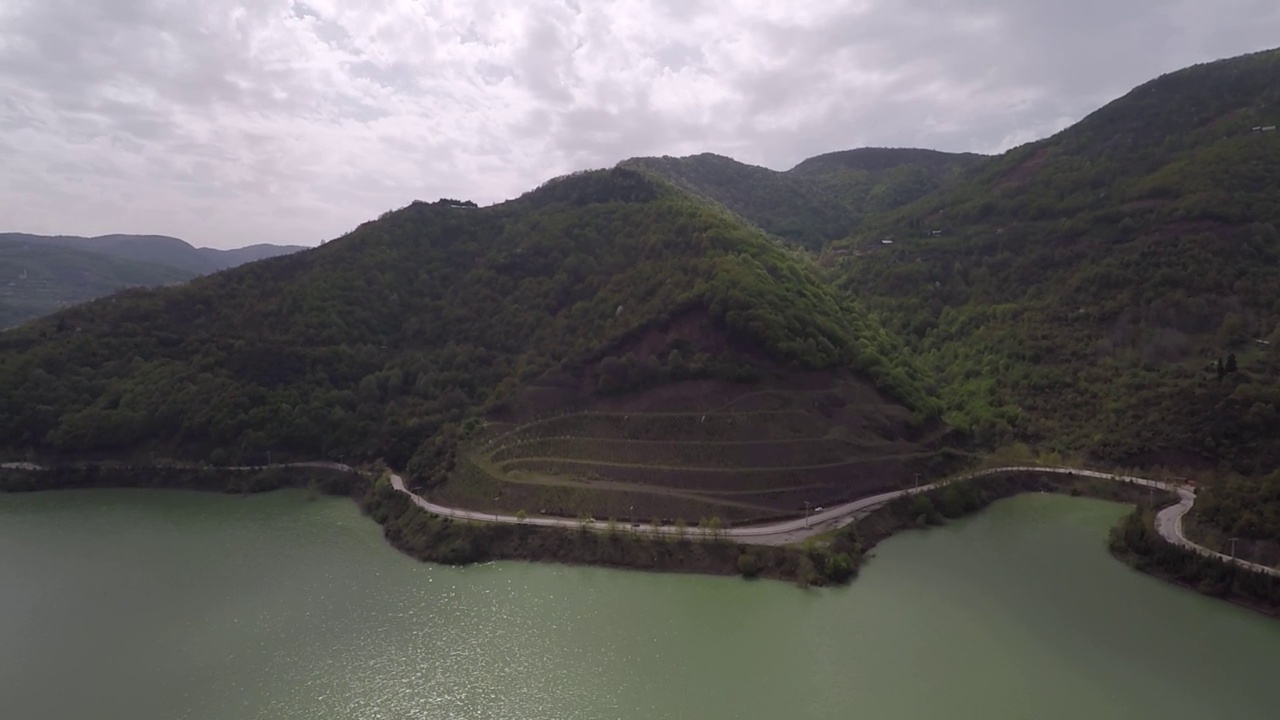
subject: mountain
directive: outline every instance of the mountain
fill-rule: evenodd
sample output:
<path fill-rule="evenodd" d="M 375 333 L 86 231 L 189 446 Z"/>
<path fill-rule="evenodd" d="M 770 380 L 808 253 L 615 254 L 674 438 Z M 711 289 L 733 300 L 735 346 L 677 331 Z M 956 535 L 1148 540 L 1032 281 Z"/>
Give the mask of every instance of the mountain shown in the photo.
<path fill-rule="evenodd" d="M 190 277 L 189 273 L 167 266 L 133 261 L 64 247 L 10 240 L 0 240 L 0 328 L 12 326 L 57 309 L 107 295 L 128 287 L 163 285 L 182 282 Z"/>
<path fill-rule="evenodd" d="M 168 236 L 115 234 L 92 237 L 66 236 L 44 236 L 19 233 L 0 233 L 0 241 L 8 240 L 55 245 L 104 254 L 123 259 L 167 266 L 188 272 L 191 276 L 207 274 L 246 263 L 303 250 L 303 246 L 259 244 L 230 250 L 210 248 L 197 248 L 182 240 Z"/>
<path fill-rule="evenodd" d="M 229 462 L 264 456 L 364 460 L 382 457 L 443 499 L 533 511 L 660 515 L 666 517 L 761 517 L 902 482 L 942 458 L 937 440 L 946 432 L 923 378 L 892 337 L 855 304 L 840 299 L 818 279 L 813 262 L 713 206 L 641 173 L 621 168 L 563 177 L 505 204 L 476 209 L 451 201 L 410 204 L 316 249 L 246 265 L 171 288 L 134 290 L 76 307 L 0 335 L 0 439 L 11 452 L 127 455 L 151 451 Z"/>
<path fill-rule="evenodd" d="M 899 207 L 921 198 L 955 180 L 987 159 L 983 155 L 946 153 L 930 150 L 881 148 L 865 148 L 826 154 L 805 160 L 787 172 L 780 172 L 739 162 L 723 156 L 704 154 L 687 157 L 635 158 L 621 162 L 620 166 L 652 173 L 696 195 L 718 203 L 766 231 L 809 249 L 820 249 L 825 243 L 853 234 L 868 215 Z"/>
<path fill-rule="evenodd" d="M 873 219 L 853 240 L 835 244 L 824 259 L 840 285 L 905 338 L 941 385 L 951 421 L 995 445 L 1019 441 L 1104 462 L 1261 476 L 1280 466 L 1280 133 L 1280 50 L 1189 67 L 1148 82 L 1053 137 L 1012 150 L 985 165 L 963 186 L 952 187 Z M 1235 493 L 1231 502 L 1214 501 L 1229 485 L 1215 485 L 1204 507 L 1231 506 L 1214 521 L 1221 532 L 1280 532 L 1280 525 L 1247 520 L 1245 510 L 1280 489 L 1280 477 Z"/>
<path fill-rule="evenodd" d="M 68 236 L 42 236 L 17 233 L 0 233 L 0 328 L 8 327 L 54 311 L 58 308 L 104 296 L 128 287 L 166 285 L 182 282 L 196 276 L 303 249 L 297 246 L 256 245 L 230 250 L 195 248 L 180 239 L 163 236 L 110 235 L 91 238 Z"/>

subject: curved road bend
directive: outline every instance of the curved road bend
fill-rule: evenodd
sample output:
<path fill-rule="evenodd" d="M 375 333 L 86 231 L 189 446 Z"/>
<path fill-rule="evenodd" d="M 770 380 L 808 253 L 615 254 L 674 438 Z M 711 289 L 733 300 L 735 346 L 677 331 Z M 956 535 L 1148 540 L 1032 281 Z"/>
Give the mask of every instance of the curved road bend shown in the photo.
<path fill-rule="evenodd" d="M 804 518 L 755 526 L 731 528 L 720 531 L 719 536 L 748 544 L 781 545 L 801 541 L 808 537 L 845 526 L 897 498 L 942 487 L 950 483 L 987 476 L 1017 472 L 1051 473 L 1104 479 L 1146 486 L 1178 494 L 1179 502 L 1158 512 L 1155 520 L 1156 530 L 1166 541 L 1202 554 L 1258 572 L 1280 577 L 1280 570 L 1229 556 L 1198 545 L 1185 537 L 1182 525 L 1183 517 L 1193 508 L 1196 496 L 1191 487 L 1131 476 L 1081 469 L 1026 466 L 1007 466 L 973 472 L 917 488 L 888 492 L 839 505 Z M 425 511 L 441 516 L 482 522 L 519 523 L 543 527 L 580 528 L 582 521 L 565 518 L 531 517 L 522 520 L 514 516 L 456 508 L 435 504 L 407 489 L 400 475 L 392 473 L 389 478 L 395 489 L 408 495 L 413 502 Z M 677 528 L 643 523 L 631 528 L 636 531 L 652 534 L 677 535 Z M 690 527 L 686 532 L 695 538 L 701 530 Z"/>
<path fill-rule="evenodd" d="M 1155 518 L 1155 526 L 1161 537 L 1171 543 L 1198 553 L 1260 573 L 1280 577 L 1280 570 L 1213 551 L 1186 538 L 1183 531 L 1183 518 L 1193 508 L 1196 496 L 1191 487 L 1131 476 L 1081 469 L 1028 466 L 1006 466 L 972 472 L 916 488 L 883 493 L 836 506 L 803 518 L 755 526 L 721 529 L 719 536 L 748 544 L 767 545 L 782 545 L 800 541 L 823 532 L 843 527 L 897 498 L 942 487 L 950 483 L 987 476 L 1017 472 L 1051 473 L 1097 478 L 1146 486 L 1178 494 L 1179 502 L 1160 511 Z M 566 518 L 534 517 L 521 519 L 514 516 L 449 507 L 432 503 L 408 489 L 400 475 L 391 472 L 390 479 L 393 488 L 407 495 L 420 508 L 435 515 L 465 520 L 564 528 L 580 528 L 581 521 Z M 356 468 L 337 462 L 313 461 L 305 462 L 222 468 L 229 470 L 260 470 L 272 467 L 311 467 L 359 472 Z M 642 523 L 632 527 L 636 532 L 677 536 L 677 528 Z M 0 469 L 39 471 L 46 468 L 29 462 L 0 463 Z M 702 531 L 689 527 L 686 534 L 695 537 Z"/>

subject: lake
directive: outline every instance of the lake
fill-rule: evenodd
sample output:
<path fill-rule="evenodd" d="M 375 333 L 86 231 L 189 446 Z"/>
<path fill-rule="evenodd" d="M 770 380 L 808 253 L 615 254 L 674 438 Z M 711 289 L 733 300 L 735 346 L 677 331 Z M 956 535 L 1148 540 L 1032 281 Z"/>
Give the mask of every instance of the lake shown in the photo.
<path fill-rule="evenodd" d="M 943 528 L 900 534 L 881 545 L 858 579 L 848 587 L 805 591 L 785 583 L 508 563 L 458 569 L 419 563 L 392 550 L 350 501 L 285 492 L 245 498 L 181 492 L 119 490 L 0 495 L 0 716 L 7 719 L 162 720 L 370 718 L 618 719 L 699 718 L 1063 718 L 1275 718 L 1280 622 L 1144 577 L 1108 556 L 1105 534 L 1128 510 L 1124 505 L 1051 495 L 1023 495 Z"/>

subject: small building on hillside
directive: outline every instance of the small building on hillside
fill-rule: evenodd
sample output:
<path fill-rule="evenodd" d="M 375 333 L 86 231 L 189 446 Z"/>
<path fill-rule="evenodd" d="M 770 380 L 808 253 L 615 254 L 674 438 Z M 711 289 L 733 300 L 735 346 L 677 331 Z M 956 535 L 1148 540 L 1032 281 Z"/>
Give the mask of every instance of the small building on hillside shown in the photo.
<path fill-rule="evenodd" d="M 1262 132 L 1268 132 L 1275 131 L 1278 127 L 1274 125 L 1269 126 L 1263 126 L 1261 129 Z"/>

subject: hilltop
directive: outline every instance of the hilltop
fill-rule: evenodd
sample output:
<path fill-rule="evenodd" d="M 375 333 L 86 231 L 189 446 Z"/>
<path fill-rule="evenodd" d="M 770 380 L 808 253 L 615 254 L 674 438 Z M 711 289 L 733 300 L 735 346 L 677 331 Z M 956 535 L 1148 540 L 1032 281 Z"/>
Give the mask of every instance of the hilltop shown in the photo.
<path fill-rule="evenodd" d="M 0 328 L 11 326 L 70 305 L 105 296 L 129 287 L 171 285 L 201 275 L 265 258 L 302 250 L 297 246 L 257 245 L 229 250 L 196 248 L 181 240 L 165 236 L 110 235 L 91 238 L 72 236 L 44 236 L 19 233 L 0 233 Z"/>
<path fill-rule="evenodd" d="M 991 445 L 1025 441 L 1048 451 L 1079 453 L 1097 462 L 1168 468 L 1175 476 L 1205 472 L 1205 479 L 1232 472 L 1261 477 L 1280 464 L 1280 192 L 1280 130 L 1280 62 L 1278 50 L 1185 68 L 1144 84 L 1053 137 L 1012 150 L 979 169 L 971 181 L 882 215 L 849 241 L 834 244 L 824 259 L 837 283 L 894 328 L 940 382 L 950 421 Z M 1275 478 L 1260 483 L 1212 484 L 1204 505 L 1218 534 L 1280 539 L 1276 518 Z"/>
<path fill-rule="evenodd" d="M 860 489 L 847 467 L 878 462 L 877 482 L 897 483 L 937 459 L 937 440 L 946 432 L 920 372 L 872 317 L 822 284 L 811 261 L 724 212 L 644 174 L 620 168 L 559 178 L 511 202 L 480 209 L 452 201 L 411 204 L 313 250 L 254 263 L 171 288 L 132 291 L 67 310 L 0 336 L 0 436 L 11 453 L 125 455 L 154 452 L 228 462 L 265 458 L 385 459 L 441 494 L 533 512 L 548 496 L 528 489 L 559 488 L 558 510 L 602 513 L 644 495 L 645 511 L 695 519 L 703 512 L 733 518 L 732 508 L 751 507 L 750 515 L 798 511 L 799 500 L 774 501 L 792 487 L 815 487 L 815 499 L 849 496 Z M 786 445 L 795 439 L 795 453 L 776 462 L 796 470 L 784 479 L 767 473 L 738 489 L 689 480 L 699 470 L 741 468 L 765 440 Z M 634 446 L 627 422 L 654 425 L 662 441 L 683 422 L 701 424 L 709 456 L 681 454 L 689 446 Z M 501 436 L 532 440 L 549 416 L 599 418 L 560 430 L 538 446 L 495 442 Z M 795 432 L 785 437 L 746 421 L 755 413 L 791 413 Z M 724 426 L 700 419 L 720 405 Z M 761 496 L 728 501 L 722 493 L 742 491 Z"/>
<path fill-rule="evenodd" d="M 1280 132 L 1255 130 L 1280 121 L 1280 53 L 1275 51 L 1189 68 L 1143 85 L 1054 137 L 1011 151 L 986 166 L 974 181 L 892 212 L 830 255 L 849 292 L 882 313 L 950 381 L 953 408 L 978 414 L 960 421 L 990 436 L 1046 442 L 1116 461 L 1144 460 L 1179 465 L 1225 461 L 1245 471 L 1273 467 L 1280 459 L 1269 407 L 1274 407 L 1274 355 L 1280 256 Z M 1240 371 L 1218 380 L 1215 361 L 1234 355 Z"/>
<path fill-rule="evenodd" d="M 619 166 L 652 173 L 691 193 L 717 203 L 769 233 L 810 249 L 819 249 L 832 240 L 841 239 L 857 231 L 868 217 L 913 202 L 961 178 L 965 172 L 982 164 L 987 156 L 968 153 L 958 154 L 919 149 L 864 148 L 824 154 L 803 161 L 790 170 L 782 172 L 739 162 L 713 153 L 684 157 L 641 157 L 623 161 Z"/>

